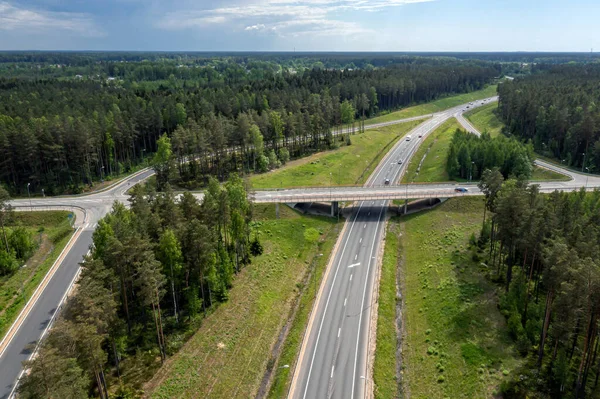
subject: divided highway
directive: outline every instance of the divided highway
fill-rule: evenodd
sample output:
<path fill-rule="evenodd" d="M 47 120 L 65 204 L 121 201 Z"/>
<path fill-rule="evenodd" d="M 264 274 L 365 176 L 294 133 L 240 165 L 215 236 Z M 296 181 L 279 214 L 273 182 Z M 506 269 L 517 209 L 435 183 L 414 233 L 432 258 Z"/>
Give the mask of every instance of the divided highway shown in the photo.
<path fill-rule="evenodd" d="M 345 226 L 332 261 L 324 278 L 306 335 L 290 393 L 292 398 L 318 398 L 325 397 L 354 398 L 364 397 L 367 390 L 367 357 L 369 342 L 369 326 L 377 256 L 383 236 L 385 211 L 390 199 L 407 197 L 412 198 L 433 196 L 440 192 L 449 196 L 456 195 L 451 184 L 395 186 L 408 160 L 426 136 L 449 118 L 461 115 L 465 105 L 434 114 L 411 132 L 413 140 L 400 140 L 384 158 L 364 187 L 311 188 L 288 190 L 258 191 L 251 196 L 257 202 L 344 201 L 353 201 L 361 199 Z M 11 397 L 22 369 L 21 365 L 32 353 L 26 348 L 40 339 L 51 322 L 63 298 L 77 275 L 80 262 L 92 243 L 92 235 L 97 223 L 109 210 L 114 201 L 127 203 L 126 190 L 154 174 L 152 170 L 143 170 L 104 191 L 88 195 L 14 200 L 10 202 L 14 207 L 41 209 L 48 207 L 76 208 L 85 215 L 70 246 L 66 250 L 54 273 L 40 289 L 39 298 L 28 305 L 27 309 L 0 344 L 0 399 Z M 600 178 L 567 172 L 574 179 L 569 182 L 542 183 L 543 190 L 573 190 L 589 182 L 588 187 L 600 187 Z M 469 190 L 468 195 L 481 195 L 475 187 Z M 383 125 L 397 124 L 404 121 L 393 121 Z M 386 179 L 390 179 L 390 186 L 383 185 Z"/>
<path fill-rule="evenodd" d="M 385 235 L 385 214 L 389 201 L 375 198 L 357 203 L 340 236 L 320 289 L 305 335 L 289 393 L 289 398 L 364 398 L 368 392 L 369 370 L 368 363 L 370 330 L 375 279 L 382 239 Z M 256 202 L 270 202 L 277 198 L 284 202 L 297 202 L 292 197 L 305 201 L 308 196 L 323 195 L 322 201 L 333 200 L 356 200 L 356 195 L 373 193 L 375 187 L 384 187 L 387 183 L 394 186 L 406 168 L 409 160 L 424 139 L 444 122 L 462 111 L 462 106 L 438 113 L 408 133 L 413 139 L 401 139 L 385 156 L 362 189 L 352 188 L 339 188 L 334 191 L 348 195 L 343 199 L 334 194 L 332 189 L 312 189 L 284 190 L 273 193 L 256 192 L 254 196 Z M 384 188 L 390 192 L 396 188 Z"/>

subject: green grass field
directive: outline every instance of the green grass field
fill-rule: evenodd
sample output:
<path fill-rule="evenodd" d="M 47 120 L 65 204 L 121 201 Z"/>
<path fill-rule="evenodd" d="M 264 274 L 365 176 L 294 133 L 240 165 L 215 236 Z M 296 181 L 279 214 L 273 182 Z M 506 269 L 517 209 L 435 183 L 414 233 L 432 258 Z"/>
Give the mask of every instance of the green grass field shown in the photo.
<path fill-rule="evenodd" d="M 479 198 L 463 198 L 449 200 L 435 209 L 399 219 L 393 219 L 391 223 L 404 223 L 403 234 L 400 240 L 402 251 L 401 269 L 404 299 L 403 386 L 413 399 L 438 398 L 489 398 L 494 396 L 502 380 L 520 365 L 521 360 L 513 349 L 504 318 L 497 308 L 498 299 L 496 286 L 484 277 L 488 267 L 474 260 L 471 250 L 467 250 L 471 233 L 478 232 L 482 223 L 483 201 Z M 385 249 L 395 254 L 395 247 Z"/>
<path fill-rule="evenodd" d="M 13 222 L 6 226 L 23 226 L 32 233 L 39 243 L 38 249 L 26 263 L 27 267 L 22 267 L 12 275 L 0 277 L 0 337 L 3 337 L 52 265 L 58 257 L 74 231 L 71 227 L 68 218 L 69 211 L 47 211 L 45 212 L 14 212 Z"/>
<path fill-rule="evenodd" d="M 463 104 L 473 101 L 490 97 L 495 96 L 496 94 L 497 85 L 491 85 L 481 90 L 447 97 L 446 97 L 430 102 L 410 107 L 384 115 L 372 118 L 365 122 L 366 125 L 392 121 L 407 118 L 434 113 Z"/>
<path fill-rule="evenodd" d="M 409 163 L 407 171 L 404 175 L 402 181 L 403 183 L 422 182 L 442 182 L 450 180 L 446 171 L 447 153 L 454 131 L 461 126 L 455 118 L 451 118 L 443 124 L 426 138 L 414 155 Z M 427 152 L 427 155 L 417 175 L 417 169 L 421 160 Z"/>
<path fill-rule="evenodd" d="M 247 398 L 255 396 L 267 367 L 274 367 L 270 352 L 289 316 L 293 301 L 297 297 L 314 258 L 318 268 L 322 269 L 337 238 L 338 229 L 334 219 L 302 216 L 282 205 L 279 221 L 274 219 L 274 205 L 255 207 L 255 215 L 265 253 L 258 257 L 235 278 L 229 301 L 219 306 L 203 321 L 201 326 L 176 355 L 169 359 L 145 388 L 146 396 L 154 398 Z M 322 232 L 321 240 L 318 245 L 304 243 L 304 230 L 312 227 Z M 294 360 L 283 348 L 282 361 L 290 362 Z M 292 339 L 297 343 L 301 334 L 292 331 L 296 336 Z M 325 256 L 315 256 L 321 253 Z"/>
<path fill-rule="evenodd" d="M 498 103 L 490 103 L 474 110 L 465 113 L 464 115 L 479 131 L 483 132 L 487 130 L 491 137 L 495 137 L 499 135 L 504 125 L 501 119 L 493 112 L 497 109 Z"/>
<path fill-rule="evenodd" d="M 370 130 L 364 133 L 351 136 L 352 145 L 342 147 L 336 150 L 322 152 L 290 162 L 285 166 L 267 173 L 254 175 L 250 179 L 251 184 L 254 189 L 311 186 L 346 185 L 362 184 L 368 177 L 382 158 L 397 140 L 422 122 L 414 121 Z"/>
<path fill-rule="evenodd" d="M 396 284 L 399 249 L 400 225 L 396 222 L 388 223 L 385 244 L 385 250 L 382 265 L 379 288 L 376 348 L 373 372 L 374 390 L 374 397 L 378 399 L 397 398 L 399 383 L 396 377 L 397 362 L 396 357 L 397 342 L 396 323 Z"/>

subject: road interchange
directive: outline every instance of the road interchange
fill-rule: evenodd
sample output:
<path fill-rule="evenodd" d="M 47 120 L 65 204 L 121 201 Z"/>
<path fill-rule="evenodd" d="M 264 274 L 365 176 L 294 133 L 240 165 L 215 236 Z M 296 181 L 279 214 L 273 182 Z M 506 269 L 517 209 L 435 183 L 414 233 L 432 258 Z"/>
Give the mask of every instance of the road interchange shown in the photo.
<path fill-rule="evenodd" d="M 367 358 L 371 302 L 374 289 L 374 271 L 377 267 L 372 254 L 377 254 L 384 234 L 385 209 L 391 199 L 482 195 L 475 185 L 466 185 L 468 193 L 456 193 L 452 184 L 396 185 L 410 158 L 424 139 L 449 118 L 456 117 L 460 122 L 465 105 L 434 114 L 410 132 L 413 137 L 411 141 L 401 140 L 385 156 L 364 187 L 301 188 L 284 190 L 263 190 L 252 193 L 251 197 L 256 203 L 359 201 L 339 238 L 341 251 L 332 256 L 334 267 L 329 267 L 320 290 L 322 301 L 317 301 L 303 344 L 302 355 L 295 370 L 290 397 L 364 397 L 367 390 Z M 93 232 L 98 222 L 110 209 L 114 201 L 127 203 L 126 191 L 132 186 L 148 178 L 154 172 L 146 169 L 101 192 L 87 195 L 14 200 L 10 203 L 17 208 L 42 210 L 49 208 L 78 209 L 83 216 L 79 221 L 73 241 L 53 274 L 42 288 L 38 299 L 27 305 L 28 311 L 19 318 L 0 345 L 0 398 L 12 397 L 21 369 L 21 362 L 29 358 L 31 352 L 27 347 L 40 339 L 51 323 L 68 290 L 77 276 L 79 263 L 91 245 Z M 556 190 L 573 191 L 585 185 L 589 188 L 600 187 L 600 178 L 567 171 L 551 164 L 537 161 L 541 166 L 568 174 L 572 180 L 565 182 L 547 182 L 541 184 L 541 191 L 547 192 Z M 386 178 L 392 182 L 388 187 L 384 183 Z M 401 120 L 386 125 L 405 122 Z"/>

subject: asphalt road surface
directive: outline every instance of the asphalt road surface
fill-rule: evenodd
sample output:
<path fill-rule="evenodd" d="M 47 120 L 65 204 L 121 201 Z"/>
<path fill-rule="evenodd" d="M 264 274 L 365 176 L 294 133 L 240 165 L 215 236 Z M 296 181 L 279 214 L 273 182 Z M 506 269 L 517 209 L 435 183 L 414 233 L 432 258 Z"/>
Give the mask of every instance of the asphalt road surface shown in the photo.
<path fill-rule="evenodd" d="M 367 392 L 368 368 L 369 333 L 376 271 L 378 267 L 378 255 L 385 232 L 385 212 L 389 203 L 386 199 L 358 202 L 339 239 L 336 252 L 326 274 L 311 316 L 292 383 L 289 398 L 364 398 Z M 379 186 L 391 191 L 395 189 L 386 187 L 386 180 L 389 185 L 395 185 L 405 169 L 408 161 L 425 138 L 444 122 L 462 111 L 462 105 L 436 114 L 407 134 L 411 139 L 401 139 L 382 160 L 361 191 L 368 192 Z M 284 190 L 266 195 L 272 196 L 283 195 L 292 190 Z M 355 189 L 342 188 L 336 191 L 346 190 L 350 196 Z M 325 196 L 331 190 L 319 189 Z"/>
<path fill-rule="evenodd" d="M 374 258 L 384 233 L 382 220 L 389 198 L 400 198 L 407 193 L 404 187 L 394 186 L 410 157 L 428 134 L 449 118 L 461 114 L 465 105 L 434 114 L 411 132 L 412 140 L 398 142 L 379 165 L 364 188 L 332 188 L 333 193 L 341 190 L 340 199 L 348 198 L 359 190 L 361 194 L 374 195 L 374 191 L 389 190 L 383 200 L 361 201 L 346 224 L 345 232 L 340 238 L 340 250 L 335 254 L 333 266 L 325 279 L 309 331 L 303 346 L 303 354 L 294 381 L 294 397 L 318 398 L 323 397 L 363 397 L 365 393 L 365 380 L 367 363 L 368 332 L 375 265 Z M 144 170 L 101 192 L 87 195 L 11 200 L 13 206 L 26 209 L 31 206 L 39 210 L 49 207 L 75 208 L 86 216 L 79 222 L 79 235 L 29 311 L 16 331 L 0 345 L 4 348 L 0 356 L 0 399 L 11 397 L 22 368 L 22 361 L 28 359 L 31 353 L 30 347 L 38 341 L 53 318 L 64 296 L 78 272 L 80 262 L 89 249 L 96 224 L 110 209 L 114 201 L 127 203 L 126 190 L 153 174 L 152 170 Z M 306 189 L 256 192 L 256 202 L 289 202 L 291 194 L 324 196 L 324 192 L 330 192 L 329 188 L 310 188 Z M 450 194 L 455 192 L 450 185 L 430 185 L 408 186 L 411 197 L 433 195 L 435 190 Z M 571 190 L 588 182 L 587 176 L 570 172 L 573 180 L 569 182 L 542 183 L 545 188 Z M 600 187 L 600 177 L 589 177 L 589 187 Z M 468 195 L 481 195 L 474 187 Z M 385 179 L 390 179 L 390 186 L 384 186 Z M 383 125 L 397 124 L 402 121 L 394 121 Z"/>

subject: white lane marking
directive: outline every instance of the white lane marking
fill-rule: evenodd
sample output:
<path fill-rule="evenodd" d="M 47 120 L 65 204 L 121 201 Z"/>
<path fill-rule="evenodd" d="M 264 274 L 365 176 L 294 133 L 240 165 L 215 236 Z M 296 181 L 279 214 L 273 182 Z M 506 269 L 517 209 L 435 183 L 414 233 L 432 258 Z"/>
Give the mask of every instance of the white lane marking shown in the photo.
<path fill-rule="evenodd" d="M 360 337 L 362 318 L 363 313 L 367 287 L 369 279 L 368 279 L 371 263 L 369 260 L 368 265 L 363 292 L 359 316 L 358 331 L 356 345 L 354 367 L 352 377 L 351 399 L 354 399 L 354 392 L 356 371 L 358 356 L 358 349 Z M 379 214 L 378 223 L 378 228 L 381 221 L 381 217 L 384 208 L 382 207 Z M 371 260 L 373 254 L 375 243 L 377 240 L 374 239 L 372 243 L 371 254 Z M 377 229 L 375 233 L 377 234 Z"/>
<path fill-rule="evenodd" d="M 362 236 L 359 241 L 359 243 L 362 243 Z"/>
<path fill-rule="evenodd" d="M 360 265 L 360 261 L 359 263 L 352 264 L 348 266 L 348 268 L 352 268 Z"/>
<path fill-rule="evenodd" d="M 331 377 L 329 378 L 333 378 L 334 368 L 335 366 L 334 365 L 332 366 Z"/>
<path fill-rule="evenodd" d="M 345 307 L 347 302 L 347 298 L 345 298 L 344 303 L 344 307 Z"/>
<path fill-rule="evenodd" d="M 357 258 L 358 254 L 355 254 L 355 260 L 357 260 Z"/>
<path fill-rule="evenodd" d="M 339 339 L 341 332 L 341 326 L 338 330 L 337 338 L 338 337 Z"/>
<path fill-rule="evenodd" d="M 350 277 L 350 281 L 352 281 L 352 279 L 353 275 L 351 273 Z"/>
<path fill-rule="evenodd" d="M 359 213 L 364 203 L 364 202 L 359 206 L 359 210 L 356 213 L 352 224 L 346 238 L 346 242 L 342 250 L 330 289 L 325 306 L 322 317 L 314 347 L 312 358 L 310 363 L 309 370 L 306 382 L 306 385 L 303 397 L 304 399 L 306 398 L 308 389 L 316 352 L 318 348 L 318 345 L 328 307 L 329 302 L 333 291 L 333 287 L 335 283 L 339 270 L 340 265 L 352 232 L 354 226 Z"/>
<path fill-rule="evenodd" d="M 363 227 L 364 228 L 366 228 L 366 222 Z"/>

